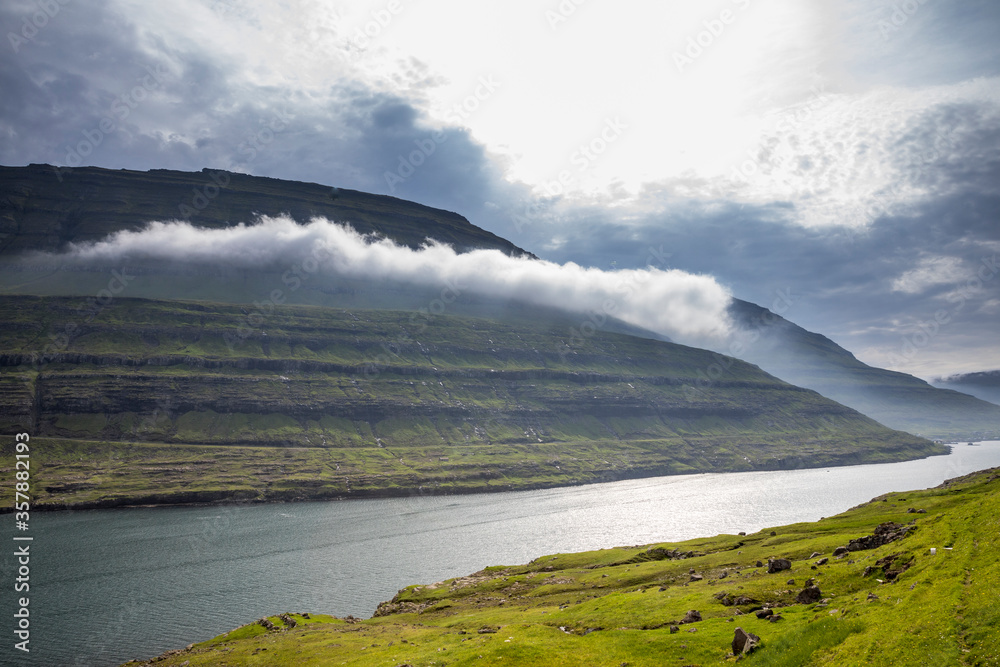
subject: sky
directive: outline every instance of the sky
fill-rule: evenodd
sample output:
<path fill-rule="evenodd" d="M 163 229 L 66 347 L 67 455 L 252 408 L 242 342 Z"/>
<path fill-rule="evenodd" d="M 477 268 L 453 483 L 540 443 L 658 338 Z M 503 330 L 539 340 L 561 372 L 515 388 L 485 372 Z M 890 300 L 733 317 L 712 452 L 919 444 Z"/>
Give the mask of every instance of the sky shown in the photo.
<path fill-rule="evenodd" d="M 730 0 L 695 2 L 576 0 L 369 0 L 355 2 L 202 0 L 153 3 L 123 0 L 9 0 L 0 5 L 0 164 L 50 163 L 66 167 L 222 169 L 388 194 L 453 211 L 551 262 L 615 271 L 646 267 L 709 275 L 735 296 L 767 306 L 780 300 L 785 318 L 832 338 L 868 363 L 926 377 L 1000 368 L 1000 39 L 1000 4 L 992 0 L 830 0 Z"/>

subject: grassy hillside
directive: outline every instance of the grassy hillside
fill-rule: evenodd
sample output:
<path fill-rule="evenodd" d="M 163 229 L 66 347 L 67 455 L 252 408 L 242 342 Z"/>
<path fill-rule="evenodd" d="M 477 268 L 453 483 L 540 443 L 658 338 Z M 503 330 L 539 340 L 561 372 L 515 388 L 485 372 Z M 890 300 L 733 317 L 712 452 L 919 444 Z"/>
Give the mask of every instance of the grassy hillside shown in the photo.
<path fill-rule="evenodd" d="M 868 366 L 825 336 L 810 332 L 758 306 L 735 299 L 729 310 L 734 320 L 756 336 L 752 338 L 744 335 L 737 339 L 747 341 L 739 356 L 788 382 L 811 389 L 857 410 L 890 427 L 931 438 L 948 439 L 969 439 L 994 437 L 1000 434 L 1000 406 L 961 392 L 964 387 L 937 388 L 911 375 Z"/>
<path fill-rule="evenodd" d="M 732 643 L 738 628 L 761 638 L 759 646 L 740 660 L 747 665 L 815 666 L 1000 665 L 1000 603 L 993 588 L 1000 571 L 996 555 L 1000 550 L 1000 468 L 949 481 L 932 490 L 889 494 L 834 517 L 742 535 L 722 535 L 683 542 L 614 548 L 594 552 L 545 556 L 521 566 L 494 566 L 464 577 L 403 589 L 368 620 L 297 613 L 275 616 L 164 656 L 155 665 L 280 665 L 427 666 L 499 664 L 531 667 L 613 665 L 648 666 L 734 663 Z M 880 533 L 893 540 L 881 545 L 870 537 Z M 777 570 L 785 558 L 790 569 Z"/>
<path fill-rule="evenodd" d="M 785 383 L 748 364 L 687 346 L 607 332 L 570 341 L 568 331 L 575 320 L 551 313 L 517 323 L 449 316 L 418 317 L 412 312 L 346 310 L 283 306 L 261 315 L 235 305 L 117 298 L 89 321 L 79 317 L 79 299 L 2 296 L 0 300 L 0 423 L 5 432 L 26 431 L 45 446 L 34 451 L 37 504 L 50 506 L 318 498 L 524 488 L 683 472 L 787 468 L 898 460 L 945 452 L 945 448 L 883 426 L 818 394 Z M 728 370 L 707 385 L 699 381 L 720 361 Z"/>

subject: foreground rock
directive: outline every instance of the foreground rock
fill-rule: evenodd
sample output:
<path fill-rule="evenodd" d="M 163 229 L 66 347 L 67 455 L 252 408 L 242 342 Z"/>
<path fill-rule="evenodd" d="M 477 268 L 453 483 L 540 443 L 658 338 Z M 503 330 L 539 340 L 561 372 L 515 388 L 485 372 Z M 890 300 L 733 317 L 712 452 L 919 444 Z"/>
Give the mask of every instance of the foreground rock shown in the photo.
<path fill-rule="evenodd" d="M 799 592 L 796 598 L 796 601 L 801 604 L 811 604 L 819 601 L 822 597 L 822 596 L 819 586 L 812 585 L 805 588 Z"/>
<path fill-rule="evenodd" d="M 770 560 L 768 563 L 767 573 L 771 574 L 792 568 L 790 560 L 782 558 Z"/>
<path fill-rule="evenodd" d="M 736 627 L 732 644 L 732 654 L 738 656 L 748 654 L 755 650 L 759 646 L 761 641 L 759 636 L 745 631 L 740 627 Z"/>

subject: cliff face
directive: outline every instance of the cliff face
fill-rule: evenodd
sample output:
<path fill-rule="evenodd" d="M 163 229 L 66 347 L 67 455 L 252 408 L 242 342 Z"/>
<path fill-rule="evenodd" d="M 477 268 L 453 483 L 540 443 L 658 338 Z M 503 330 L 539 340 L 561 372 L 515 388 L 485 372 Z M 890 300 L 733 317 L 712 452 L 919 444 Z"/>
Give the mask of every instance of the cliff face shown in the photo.
<path fill-rule="evenodd" d="M 848 431 L 877 439 L 890 433 L 859 414 L 811 392 L 783 383 L 742 362 L 727 360 L 727 375 L 709 381 L 706 372 L 719 355 L 679 345 L 604 332 L 567 346 L 568 320 L 517 324 L 444 316 L 421 320 L 406 312 L 286 308 L 250 329 L 239 306 L 119 299 L 91 322 L 78 326 L 60 349 L 52 348 L 50 332 L 74 317 L 74 299 L 7 297 L 0 300 L 0 314 L 12 325 L 0 340 L 5 418 L 35 428 L 38 435 L 146 440 L 193 443 L 242 443 L 355 446 L 385 444 L 394 445 L 625 439 L 676 440 L 684 436 L 822 442 L 822 420 L 832 420 Z"/>
<path fill-rule="evenodd" d="M 380 233 L 403 245 L 417 247 L 429 237 L 462 249 L 493 248 L 516 254 L 529 254 L 504 239 L 477 227 L 458 214 L 391 197 L 309 183 L 281 180 L 207 169 L 200 172 L 115 170 L 93 167 L 61 169 L 48 165 L 31 165 L 27 167 L 0 167 L 0 257 L 9 257 L 27 251 L 57 251 L 70 242 L 97 241 L 116 231 L 142 228 L 148 221 L 185 220 L 197 226 L 214 228 L 252 222 L 260 215 L 277 216 L 285 213 L 302 223 L 317 215 L 339 222 L 349 222 L 360 233 Z"/>

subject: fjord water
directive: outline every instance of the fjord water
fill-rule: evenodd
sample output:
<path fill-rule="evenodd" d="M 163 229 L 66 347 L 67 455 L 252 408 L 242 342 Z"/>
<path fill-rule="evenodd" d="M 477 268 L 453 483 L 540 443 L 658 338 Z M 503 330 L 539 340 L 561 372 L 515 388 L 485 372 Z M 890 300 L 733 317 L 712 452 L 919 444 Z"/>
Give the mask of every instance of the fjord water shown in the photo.
<path fill-rule="evenodd" d="M 0 649 L 0 664 L 53 665 L 115 665 L 134 657 L 144 658 L 208 638 L 265 615 L 289 611 L 366 617 L 403 586 L 467 574 L 489 565 L 522 563 L 549 553 L 587 550 L 760 529 L 835 514 L 886 492 L 926 488 L 968 472 L 1000 465 L 1000 440 L 974 446 L 956 445 L 949 455 L 902 463 L 807 470 L 673 476 L 529 492 L 334 502 L 190 508 L 156 508 L 33 514 L 30 581 L 31 654 L 25 655 L 12 649 L 14 595 L 5 583 L 4 605 L 8 640 Z M 11 556 L 3 558 L 3 580 L 11 583 L 17 574 Z M 14 520 L 5 515 L 9 545 Z"/>

